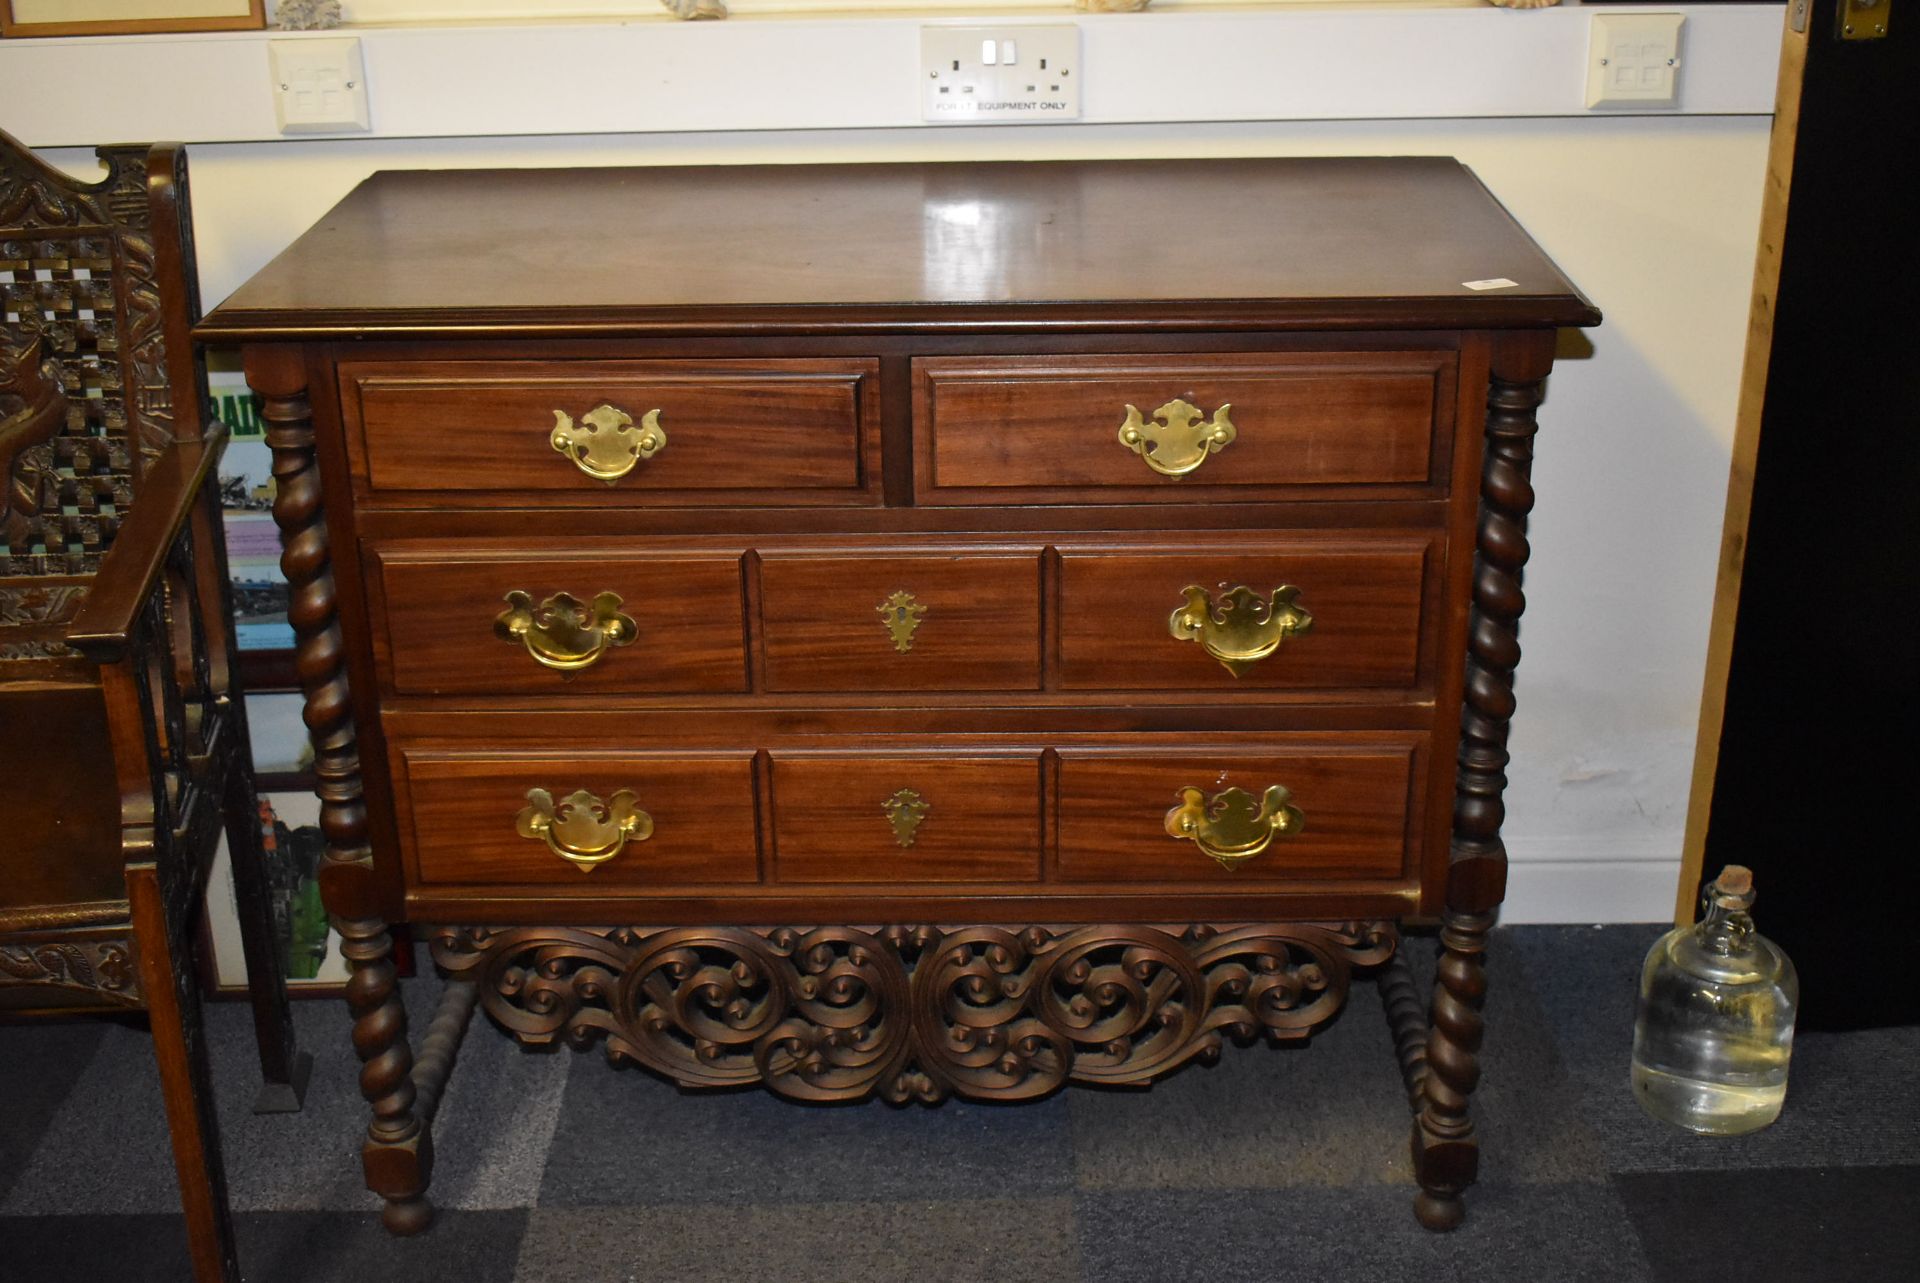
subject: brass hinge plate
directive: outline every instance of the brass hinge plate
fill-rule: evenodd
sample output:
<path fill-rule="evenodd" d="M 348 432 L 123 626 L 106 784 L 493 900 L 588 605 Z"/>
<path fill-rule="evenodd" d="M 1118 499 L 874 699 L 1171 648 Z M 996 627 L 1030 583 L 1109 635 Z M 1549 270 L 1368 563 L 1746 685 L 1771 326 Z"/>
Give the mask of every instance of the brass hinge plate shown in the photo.
<path fill-rule="evenodd" d="M 1887 35 L 1892 0 L 1840 0 L 1837 19 L 1839 39 L 1855 41 L 1881 39 Z"/>

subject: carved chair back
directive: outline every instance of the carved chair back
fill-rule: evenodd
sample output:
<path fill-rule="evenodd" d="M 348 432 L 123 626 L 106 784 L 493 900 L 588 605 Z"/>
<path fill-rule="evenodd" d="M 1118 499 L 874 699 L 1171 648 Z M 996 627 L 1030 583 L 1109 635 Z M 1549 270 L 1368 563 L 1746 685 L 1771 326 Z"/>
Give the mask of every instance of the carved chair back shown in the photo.
<path fill-rule="evenodd" d="M 197 309 L 183 151 L 174 147 L 101 148 L 107 174 L 95 183 L 73 180 L 0 133 L 0 817 L 0 1008 L 137 1003 L 139 986 L 127 968 L 127 863 L 154 858 L 182 898 L 195 892 L 202 845 L 210 852 L 221 811 L 218 782 L 246 740 L 243 715 L 230 695 L 231 627 L 224 614 L 225 563 L 210 472 L 224 435 L 202 418 L 203 371 L 188 334 Z"/>

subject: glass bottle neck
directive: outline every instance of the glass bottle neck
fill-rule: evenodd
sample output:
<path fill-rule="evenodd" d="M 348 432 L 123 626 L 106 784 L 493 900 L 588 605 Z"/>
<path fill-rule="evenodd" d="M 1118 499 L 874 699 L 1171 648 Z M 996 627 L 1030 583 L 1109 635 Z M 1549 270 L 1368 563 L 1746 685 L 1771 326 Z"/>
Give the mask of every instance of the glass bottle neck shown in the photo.
<path fill-rule="evenodd" d="M 1696 935 L 1702 947 L 1719 956 L 1728 957 L 1747 951 L 1754 933 L 1754 925 L 1748 905 L 1718 897 L 1709 891 L 1706 916 L 1696 925 Z"/>

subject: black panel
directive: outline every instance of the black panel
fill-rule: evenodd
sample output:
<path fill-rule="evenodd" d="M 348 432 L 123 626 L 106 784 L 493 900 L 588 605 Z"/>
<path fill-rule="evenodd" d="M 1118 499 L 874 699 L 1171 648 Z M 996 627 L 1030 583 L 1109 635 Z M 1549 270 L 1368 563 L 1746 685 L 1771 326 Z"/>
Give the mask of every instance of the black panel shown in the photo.
<path fill-rule="evenodd" d="M 1920 818 L 1920 614 L 1913 606 L 1920 583 L 1920 311 L 1913 251 L 1920 209 L 1920 8 L 1897 15 L 1885 40 L 1843 43 L 1834 36 L 1836 0 L 1815 0 L 1748 545 L 1705 862 L 1708 876 L 1730 861 L 1756 869 L 1760 928 L 1783 945 L 1802 973 L 1804 1027 L 1840 1027 L 1920 1021 L 1911 917 L 1919 900 Z"/>

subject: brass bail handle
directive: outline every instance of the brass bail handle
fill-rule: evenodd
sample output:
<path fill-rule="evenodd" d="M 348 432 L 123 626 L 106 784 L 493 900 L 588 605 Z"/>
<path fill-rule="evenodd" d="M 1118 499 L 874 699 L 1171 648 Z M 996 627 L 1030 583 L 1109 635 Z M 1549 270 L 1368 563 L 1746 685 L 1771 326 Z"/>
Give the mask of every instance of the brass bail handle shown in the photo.
<path fill-rule="evenodd" d="M 1263 853 L 1276 837 L 1297 832 L 1304 826 L 1304 813 L 1292 805 L 1289 789 L 1273 784 L 1258 800 L 1242 789 L 1229 788 L 1210 797 L 1201 789 L 1189 786 L 1178 790 L 1179 804 L 1166 813 L 1165 828 L 1171 837 L 1194 841 L 1201 851 L 1230 872 Z"/>
<path fill-rule="evenodd" d="M 1154 410 L 1150 419 L 1144 418 L 1134 404 L 1125 405 L 1126 415 L 1117 437 L 1120 443 L 1140 456 L 1155 473 L 1177 478 L 1194 472 L 1207 458 L 1235 440 L 1237 432 L 1229 416 L 1231 406 L 1223 403 L 1208 420 L 1199 408 L 1178 397 Z"/>
<path fill-rule="evenodd" d="M 638 634 L 635 621 L 620 610 L 622 599 L 610 590 L 597 595 L 587 604 L 562 591 L 535 605 L 530 594 L 516 589 L 505 595 L 506 607 L 495 619 L 494 632 L 499 639 L 519 642 L 536 662 L 557 672 L 572 673 L 593 666 L 609 649 L 630 644 Z"/>
<path fill-rule="evenodd" d="M 1193 640 L 1237 678 L 1280 648 L 1291 637 L 1311 631 L 1313 616 L 1295 603 L 1300 590 L 1292 585 L 1281 585 L 1265 598 L 1243 584 L 1224 592 L 1217 605 L 1206 588 L 1192 584 L 1183 590 L 1184 604 L 1174 610 L 1169 619 L 1169 634 L 1177 640 Z"/>
<path fill-rule="evenodd" d="M 552 448 L 569 458 L 583 474 L 611 485 L 631 472 L 638 463 L 659 453 L 667 443 L 666 431 L 659 424 L 661 409 L 648 410 L 638 427 L 628 413 L 604 403 L 583 415 L 578 424 L 562 410 L 554 410 L 555 423 L 549 438 Z"/>
<path fill-rule="evenodd" d="M 654 826 L 650 815 L 638 807 L 634 792 L 623 789 L 604 800 L 582 788 L 556 802 L 548 790 L 533 788 L 526 794 L 527 804 L 516 816 L 516 831 L 525 838 L 543 840 L 548 849 L 585 873 L 617 857 L 629 841 L 644 841 L 652 835 Z"/>

